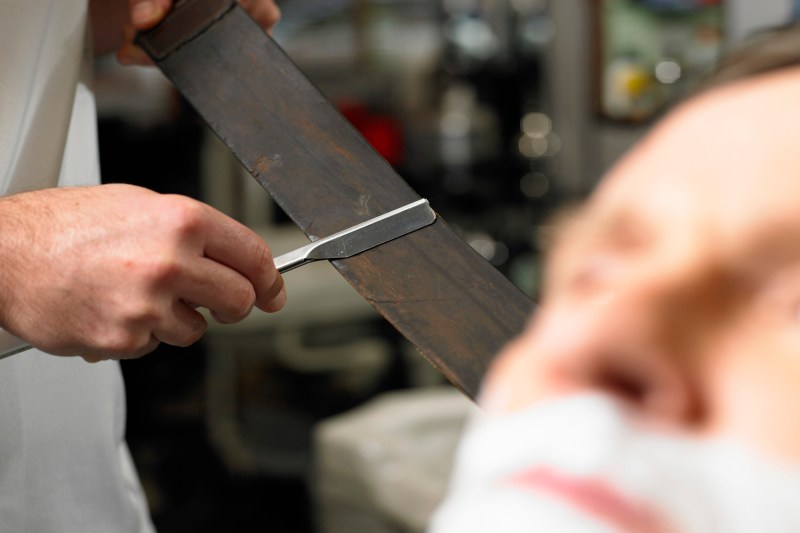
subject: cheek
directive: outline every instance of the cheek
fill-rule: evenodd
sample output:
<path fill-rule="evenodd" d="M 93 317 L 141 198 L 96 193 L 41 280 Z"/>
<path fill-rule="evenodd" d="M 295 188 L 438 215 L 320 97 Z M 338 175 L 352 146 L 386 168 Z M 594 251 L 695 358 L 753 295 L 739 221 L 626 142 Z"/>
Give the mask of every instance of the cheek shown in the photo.
<path fill-rule="evenodd" d="M 731 438 L 781 459 L 800 461 L 800 343 L 797 339 L 753 335 L 724 351 L 725 355 L 712 363 L 708 369 L 710 402 L 712 407 L 710 415 L 710 428 L 715 437 Z"/>

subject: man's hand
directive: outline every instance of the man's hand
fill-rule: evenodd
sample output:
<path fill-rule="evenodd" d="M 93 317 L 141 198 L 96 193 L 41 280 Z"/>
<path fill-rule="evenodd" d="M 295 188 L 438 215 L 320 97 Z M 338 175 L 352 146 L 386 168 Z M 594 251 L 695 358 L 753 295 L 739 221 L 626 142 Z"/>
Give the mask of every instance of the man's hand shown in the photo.
<path fill-rule="evenodd" d="M 99 54 L 115 50 L 119 62 L 128 65 L 150 65 L 151 61 L 144 51 L 133 44 L 133 39 L 137 31 L 149 29 L 162 20 L 172 6 L 173 0 L 127 0 L 127 6 L 122 3 L 126 0 L 91 0 L 91 6 L 93 33 L 95 37 L 95 48 Z M 280 19 L 280 10 L 273 0 L 238 0 L 247 13 L 268 32 Z"/>
<path fill-rule="evenodd" d="M 207 323 L 196 307 L 206 307 L 219 322 L 230 323 L 244 319 L 254 306 L 271 313 L 282 308 L 286 299 L 282 278 L 275 268 L 269 248 L 255 233 L 210 207 L 187 197 L 159 194 L 137 187 L 122 185 L 106 185 L 92 187 L 44 190 L 0 198 L 0 255 L 3 265 L 0 271 L 0 326 L 40 349 L 59 355 L 80 355 L 89 360 L 132 358 L 150 352 L 161 342 L 185 347 L 203 336 Z"/>

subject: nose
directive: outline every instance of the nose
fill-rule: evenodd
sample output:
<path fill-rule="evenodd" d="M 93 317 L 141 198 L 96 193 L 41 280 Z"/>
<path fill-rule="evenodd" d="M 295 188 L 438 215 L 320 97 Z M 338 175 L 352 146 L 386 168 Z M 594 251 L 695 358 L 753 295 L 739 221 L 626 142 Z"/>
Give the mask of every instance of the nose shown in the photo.
<path fill-rule="evenodd" d="M 567 394 L 592 392 L 610 395 L 628 404 L 638 415 L 654 421 L 685 424 L 696 423 L 702 415 L 701 392 L 696 358 L 697 309 L 687 310 L 688 300 L 677 306 L 673 292 L 658 292 L 629 289 L 609 292 L 601 298 L 545 304 L 523 334 L 501 353 L 488 374 L 482 398 L 487 409 L 506 411 L 518 409 L 540 401 Z"/>

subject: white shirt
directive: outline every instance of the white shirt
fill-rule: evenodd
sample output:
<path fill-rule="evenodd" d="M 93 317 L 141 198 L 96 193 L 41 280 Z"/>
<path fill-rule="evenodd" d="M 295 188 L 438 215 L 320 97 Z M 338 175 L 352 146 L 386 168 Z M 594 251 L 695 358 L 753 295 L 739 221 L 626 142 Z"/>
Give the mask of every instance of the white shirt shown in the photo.
<path fill-rule="evenodd" d="M 79 358 L 55 357 L 31 350 L 0 360 L 0 527 L 1 531 L 47 533 L 63 532 L 102 533 L 152 531 L 143 495 L 124 440 L 125 416 L 124 391 L 118 363 L 88 364 Z M 47 187 L 99 184 L 99 166 L 87 30 L 87 0 L 1 0 L 0 11 L 0 195 Z M 15 342 L 0 329 L 0 349 Z"/>

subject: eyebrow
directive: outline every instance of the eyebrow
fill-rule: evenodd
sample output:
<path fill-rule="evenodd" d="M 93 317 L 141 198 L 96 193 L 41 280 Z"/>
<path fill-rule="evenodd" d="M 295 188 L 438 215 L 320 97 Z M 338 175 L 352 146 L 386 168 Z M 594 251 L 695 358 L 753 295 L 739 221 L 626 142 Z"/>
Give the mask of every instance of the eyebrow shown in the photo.
<path fill-rule="evenodd" d="M 633 249 L 648 241 L 652 236 L 649 224 L 636 210 L 626 207 L 603 211 L 590 210 L 587 201 L 559 209 L 552 216 L 548 236 L 542 246 L 542 251 L 547 255 L 551 255 L 561 247 L 571 246 L 608 245 L 618 249 Z"/>

